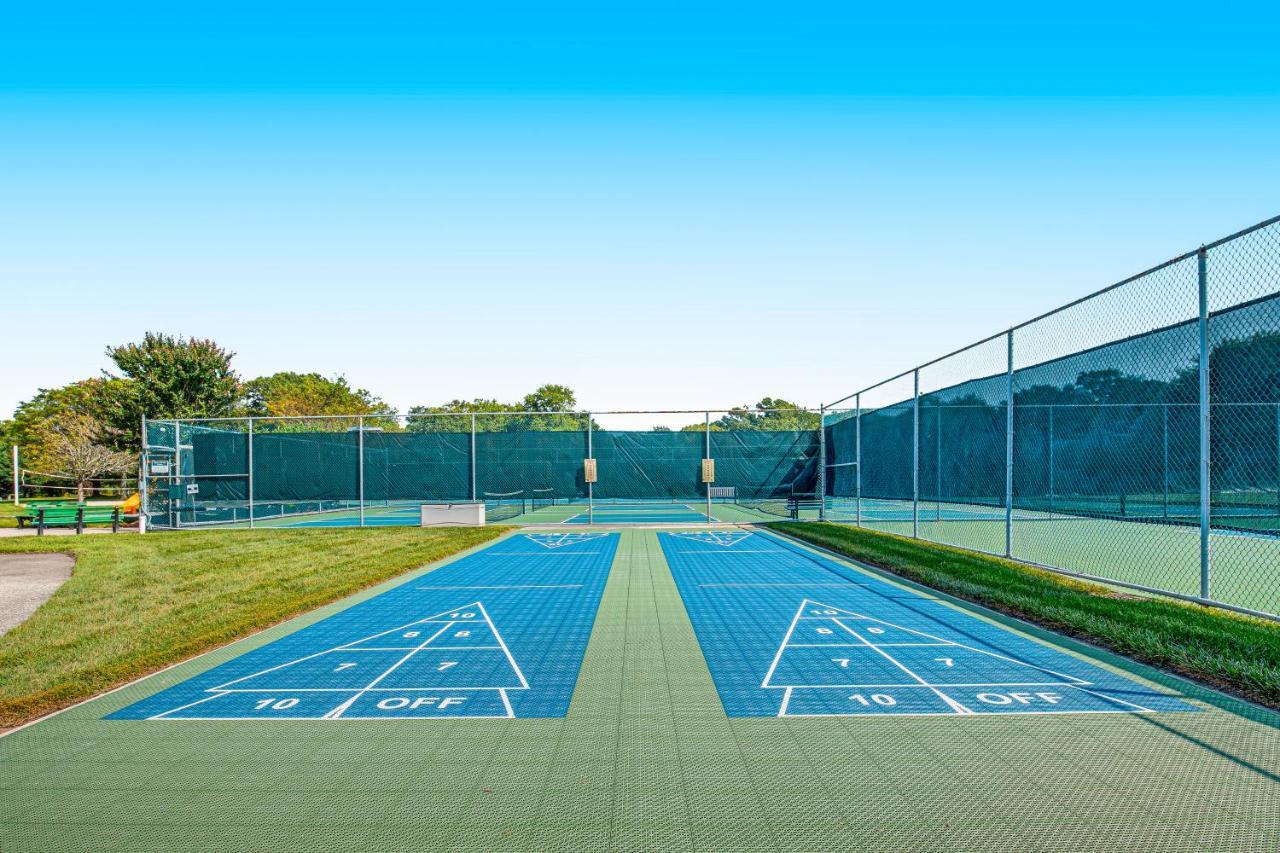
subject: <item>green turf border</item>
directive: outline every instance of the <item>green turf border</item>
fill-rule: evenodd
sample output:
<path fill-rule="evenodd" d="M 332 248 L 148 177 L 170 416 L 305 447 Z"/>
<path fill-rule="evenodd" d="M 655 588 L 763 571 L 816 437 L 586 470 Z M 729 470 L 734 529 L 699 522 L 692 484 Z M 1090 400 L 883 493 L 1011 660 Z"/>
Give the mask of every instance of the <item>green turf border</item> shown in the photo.
<path fill-rule="evenodd" d="M 1280 716 L 1269 709 L 1280 709 L 1280 624 L 1176 600 L 1134 596 L 1007 560 L 890 534 L 822 522 L 786 522 L 763 525 L 774 533 L 833 554 L 922 590 L 942 594 L 950 601 L 1048 640 L 1075 643 L 1077 650 L 1231 712 L 1280 728 Z"/>

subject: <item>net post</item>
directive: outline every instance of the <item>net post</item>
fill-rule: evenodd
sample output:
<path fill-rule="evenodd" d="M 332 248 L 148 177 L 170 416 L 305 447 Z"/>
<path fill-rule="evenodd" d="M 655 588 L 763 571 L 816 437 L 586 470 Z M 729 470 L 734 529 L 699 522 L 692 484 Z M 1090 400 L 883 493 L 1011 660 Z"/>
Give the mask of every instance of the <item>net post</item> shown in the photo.
<path fill-rule="evenodd" d="M 1210 427 L 1210 411 L 1208 319 L 1207 251 L 1203 245 L 1197 252 L 1199 359 L 1199 440 L 1200 584 L 1200 598 L 1210 598 L 1210 504 L 1211 500 L 1210 465 L 1211 440 Z"/>
<path fill-rule="evenodd" d="M 825 521 L 826 493 L 827 453 L 825 434 L 825 405 L 820 405 L 819 413 L 820 417 L 818 428 L 819 450 L 818 490 L 818 521 Z"/>
<path fill-rule="evenodd" d="M 254 459 L 253 455 L 254 435 L 254 419 L 249 417 L 248 422 L 247 445 L 247 488 L 249 523 L 251 529 L 255 526 L 254 499 Z"/>
<path fill-rule="evenodd" d="M 477 424 L 475 412 L 470 415 L 470 468 L 471 490 L 471 498 L 472 502 L 476 502 L 478 498 L 477 465 L 477 447 L 476 428 Z"/>
<path fill-rule="evenodd" d="M 364 418 L 362 414 L 358 419 L 357 430 L 357 467 L 358 489 L 359 519 L 359 526 L 364 527 L 366 523 L 365 518 L 365 487 L 364 464 L 365 455 L 364 450 L 365 431 L 364 426 Z"/>
<path fill-rule="evenodd" d="M 586 414 L 587 448 L 587 458 L 594 458 L 593 453 L 592 416 L 590 412 Z M 588 503 L 588 525 L 594 524 L 593 505 L 593 482 L 587 481 Z"/>
<path fill-rule="evenodd" d="M 704 455 L 706 459 L 711 459 L 711 454 L 710 440 L 711 438 L 711 424 L 710 411 L 704 413 L 705 415 L 705 451 Z M 704 487 L 706 491 L 706 518 L 709 525 L 712 521 L 712 500 L 711 495 L 712 483 L 705 483 Z"/>
<path fill-rule="evenodd" d="M 861 444 L 861 414 L 860 392 L 855 397 L 855 526 L 862 527 L 861 506 L 862 485 Z"/>
<path fill-rule="evenodd" d="M 1007 333 L 1006 405 L 1005 490 L 1005 543 L 1004 556 L 1012 558 L 1013 490 L 1014 428 L 1014 332 L 1011 328 Z"/>
<path fill-rule="evenodd" d="M 919 368 L 913 370 L 913 497 L 912 538 L 919 538 L 919 478 L 920 456 L 920 408 L 919 385 Z"/>

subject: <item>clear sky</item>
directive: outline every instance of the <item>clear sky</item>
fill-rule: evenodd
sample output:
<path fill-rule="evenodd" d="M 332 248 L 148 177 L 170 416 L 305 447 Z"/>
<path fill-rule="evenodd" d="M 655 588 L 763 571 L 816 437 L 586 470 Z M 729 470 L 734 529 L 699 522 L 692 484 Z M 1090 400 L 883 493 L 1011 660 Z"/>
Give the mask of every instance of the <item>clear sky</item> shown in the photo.
<path fill-rule="evenodd" d="M 815 406 L 1280 211 L 1280 71 L 1275 4 L 1176 5 L 1087 3 L 1038 10 L 1031 4 L 859 8 L 856 4 L 469 4 L 305 3 L 27 4 L 7 10 L 0 32 L 0 280 L 9 356 L 0 377 L 0 414 L 43 388 L 95 374 L 108 366 L 103 349 L 154 330 L 213 338 L 232 350 L 245 377 L 289 369 L 343 375 L 399 407 L 476 396 L 513 399 L 545 381 L 572 385 L 585 408 L 691 408 L 739 404 L 772 394 Z"/>

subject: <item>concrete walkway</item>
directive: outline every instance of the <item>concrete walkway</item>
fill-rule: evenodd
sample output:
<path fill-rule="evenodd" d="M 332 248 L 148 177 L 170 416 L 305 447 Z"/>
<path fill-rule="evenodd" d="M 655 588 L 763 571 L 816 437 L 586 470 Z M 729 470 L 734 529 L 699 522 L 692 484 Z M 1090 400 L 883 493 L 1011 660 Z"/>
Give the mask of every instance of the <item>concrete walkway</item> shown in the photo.
<path fill-rule="evenodd" d="M 24 621 L 60 587 L 71 576 L 74 560 L 66 554 L 50 553 L 0 555 L 0 637 Z"/>

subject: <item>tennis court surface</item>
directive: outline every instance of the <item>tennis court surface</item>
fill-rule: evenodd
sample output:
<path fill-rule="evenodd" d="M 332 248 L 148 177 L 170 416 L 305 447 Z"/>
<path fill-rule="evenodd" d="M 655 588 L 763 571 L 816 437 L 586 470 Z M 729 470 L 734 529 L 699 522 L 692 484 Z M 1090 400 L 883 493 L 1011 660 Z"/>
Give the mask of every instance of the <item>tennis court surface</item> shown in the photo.
<path fill-rule="evenodd" d="M 1280 847 L 1280 721 L 1277 716 L 765 533 L 733 530 L 595 532 L 564 527 L 555 533 L 519 532 L 255 635 L 0 739 L 0 850 L 869 850 L 1274 850 Z"/>

